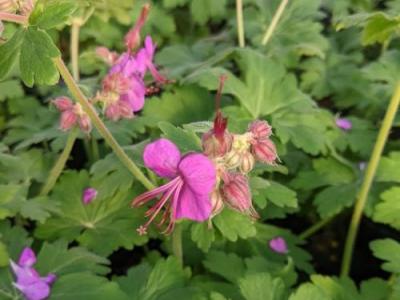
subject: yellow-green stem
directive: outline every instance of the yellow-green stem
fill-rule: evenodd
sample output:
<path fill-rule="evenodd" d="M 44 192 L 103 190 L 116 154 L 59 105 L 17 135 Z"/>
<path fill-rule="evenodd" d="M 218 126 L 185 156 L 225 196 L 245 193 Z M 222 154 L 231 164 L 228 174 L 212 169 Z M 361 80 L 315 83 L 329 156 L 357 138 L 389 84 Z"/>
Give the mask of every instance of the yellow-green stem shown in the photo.
<path fill-rule="evenodd" d="M 69 157 L 73 147 L 75 141 L 77 137 L 79 132 L 77 129 L 78 128 L 74 128 L 69 132 L 65 147 L 51 170 L 46 182 L 40 192 L 39 196 L 45 196 L 51 191 L 62 172 Z"/>
<path fill-rule="evenodd" d="M 78 19 L 73 19 L 71 27 L 70 46 L 71 64 L 72 70 L 72 74 L 75 81 L 77 82 L 80 80 L 79 67 L 79 43 L 80 23 Z"/>
<path fill-rule="evenodd" d="M 244 29 L 243 10 L 243 4 L 242 0 L 236 0 L 236 9 L 237 25 L 238 41 L 239 45 L 241 48 L 245 47 L 245 40 Z"/>
<path fill-rule="evenodd" d="M 324 219 L 323 219 L 313 225 L 301 233 L 299 236 L 300 239 L 306 239 L 310 237 L 312 235 L 317 232 L 323 227 L 332 221 L 336 215 L 335 215 Z"/>
<path fill-rule="evenodd" d="M 380 129 L 378 135 L 362 184 L 355 205 L 350 225 L 349 227 L 342 261 L 341 276 L 346 276 L 349 274 L 350 270 L 354 245 L 357 235 L 362 215 L 375 174 L 386 142 L 394 119 L 400 103 L 400 80 L 396 85 L 395 90 L 388 107 Z"/>
<path fill-rule="evenodd" d="M 182 239 L 182 226 L 181 224 L 177 224 L 176 223 L 175 228 L 172 234 L 172 250 L 174 255 L 178 260 L 181 265 L 183 265 L 183 258 Z"/>
<path fill-rule="evenodd" d="M 262 45 L 265 46 L 268 42 L 272 36 L 273 33 L 285 9 L 288 3 L 288 0 L 282 0 L 277 10 L 274 15 L 268 28 L 264 36 L 262 41 Z"/>
<path fill-rule="evenodd" d="M 136 179 L 140 182 L 148 189 L 152 189 L 155 187 L 136 165 L 128 156 L 121 147 L 109 131 L 103 122 L 99 117 L 97 113 L 93 107 L 89 102 L 77 85 L 73 79 L 71 74 L 63 61 L 60 56 L 53 60 L 56 66 L 64 80 L 69 90 L 76 100 L 80 104 L 91 120 L 93 124 L 109 146 L 111 147 L 113 151 L 127 169 L 134 175 Z"/>

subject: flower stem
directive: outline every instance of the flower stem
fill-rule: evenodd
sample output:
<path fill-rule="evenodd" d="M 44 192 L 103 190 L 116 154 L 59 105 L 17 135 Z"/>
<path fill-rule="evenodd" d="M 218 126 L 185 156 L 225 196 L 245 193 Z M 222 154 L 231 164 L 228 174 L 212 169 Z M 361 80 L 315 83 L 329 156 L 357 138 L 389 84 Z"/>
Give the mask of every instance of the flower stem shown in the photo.
<path fill-rule="evenodd" d="M 264 36 L 262 41 L 262 45 L 265 46 L 267 44 L 271 37 L 286 7 L 288 3 L 288 0 L 282 0 L 277 10 L 274 15 L 270 24 Z"/>
<path fill-rule="evenodd" d="M 324 219 L 323 219 L 313 225 L 301 233 L 299 236 L 300 239 L 306 239 L 310 237 L 312 235 L 317 232 L 323 227 L 329 223 L 334 219 L 335 215 Z"/>
<path fill-rule="evenodd" d="M 236 0 L 236 9 L 237 25 L 238 41 L 239 45 L 241 48 L 245 47 L 244 25 L 243 16 L 243 5 L 242 0 Z"/>
<path fill-rule="evenodd" d="M 79 40 L 80 26 L 81 26 L 79 21 L 75 19 L 73 19 L 71 27 L 70 46 L 71 63 L 72 69 L 72 74 L 75 81 L 78 82 L 80 78 L 79 69 Z"/>
<path fill-rule="evenodd" d="M 172 234 L 172 250 L 174 255 L 178 260 L 181 265 L 183 265 L 183 259 L 182 240 L 182 228 L 181 224 L 177 224 L 176 223 L 175 228 Z"/>
<path fill-rule="evenodd" d="M 120 160 L 128 169 L 135 177 L 138 181 L 142 183 L 147 189 L 152 189 L 155 187 L 136 165 L 128 156 L 121 147 L 109 131 L 103 122 L 99 117 L 96 111 L 92 106 L 79 88 L 76 83 L 73 79 L 71 74 L 63 61 L 60 56 L 53 60 L 65 82 L 72 95 L 74 96 L 78 103 L 80 103 L 86 113 L 87 113 L 93 124 L 97 129 L 101 135 L 112 149 L 116 155 Z"/>
<path fill-rule="evenodd" d="M 395 91 L 390 102 L 388 107 L 380 129 L 378 135 L 371 157 L 367 167 L 366 174 L 362 183 L 358 197 L 354 209 L 350 225 L 348 230 L 346 242 L 342 261 L 341 276 L 346 276 L 349 274 L 354 246 L 363 212 L 373 180 L 385 145 L 394 119 L 400 103 L 400 80 L 396 85 Z"/>
<path fill-rule="evenodd" d="M 28 23 L 28 19 L 27 17 L 15 14 L 3 12 L 0 12 L 0 20 L 5 21 L 13 22 L 16 23 L 20 24 L 25 25 Z"/>
<path fill-rule="evenodd" d="M 77 137 L 79 132 L 77 129 L 78 128 L 74 128 L 69 132 L 66 144 L 61 154 L 50 172 L 50 173 L 45 184 L 41 190 L 39 196 L 45 196 L 51 191 L 55 184 L 58 178 L 61 174 L 69 157 L 73 147 L 75 141 Z"/>

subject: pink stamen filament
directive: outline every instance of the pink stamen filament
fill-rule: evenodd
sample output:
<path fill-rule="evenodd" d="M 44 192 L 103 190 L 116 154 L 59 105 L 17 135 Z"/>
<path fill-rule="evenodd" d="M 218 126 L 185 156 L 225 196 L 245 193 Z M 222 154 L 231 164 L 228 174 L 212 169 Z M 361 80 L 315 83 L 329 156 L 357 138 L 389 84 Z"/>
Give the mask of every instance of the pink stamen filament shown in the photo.
<path fill-rule="evenodd" d="M 150 191 L 144 193 L 135 198 L 132 202 L 131 206 L 136 207 L 140 206 L 144 204 L 152 199 L 156 196 L 164 192 L 170 188 L 171 186 L 175 185 L 177 181 L 182 180 L 178 177 L 164 185 Z"/>

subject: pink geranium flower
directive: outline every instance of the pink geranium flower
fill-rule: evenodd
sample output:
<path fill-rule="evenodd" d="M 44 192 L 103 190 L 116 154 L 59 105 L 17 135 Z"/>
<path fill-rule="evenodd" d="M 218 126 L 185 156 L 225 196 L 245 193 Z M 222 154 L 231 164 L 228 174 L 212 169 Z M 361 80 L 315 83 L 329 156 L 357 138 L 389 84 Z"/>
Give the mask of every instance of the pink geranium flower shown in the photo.
<path fill-rule="evenodd" d="M 216 171 L 212 162 L 205 155 L 197 153 L 192 153 L 182 156 L 178 148 L 170 141 L 166 139 L 160 139 L 148 145 L 147 145 L 144 151 L 143 157 L 145 165 L 161 177 L 168 178 L 170 181 L 164 185 L 136 197 L 131 204 L 136 207 L 144 204 L 159 195 L 161 196 L 157 203 L 146 212 L 146 217 L 150 218 L 144 225 L 140 226 L 137 230 L 141 235 L 146 234 L 148 227 L 158 214 L 165 207 L 159 226 L 163 225 L 169 217 L 170 222 L 164 233 L 171 233 L 177 220 L 184 218 L 199 222 L 207 220 L 211 213 L 212 207 L 210 196 L 214 188 L 216 181 Z"/>
<path fill-rule="evenodd" d="M 281 254 L 285 254 L 288 252 L 288 248 L 285 239 L 282 237 L 279 236 L 274 238 L 269 241 L 269 247 L 275 252 Z"/>
<path fill-rule="evenodd" d="M 56 279 L 56 274 L 49 274 L 45 277 L 40 277 L 39 273 L 32 267 L 36 262 L 36 256 L 34 252 L 29 248 L 25 248 L 21 254 L 17 265 L 14 261 L 9 262 L 13 271 L 16 277 L 16 282 L 12 283 L 17 289 L 23 293 L 27 300 L 40 300 L 44 299 L 48 297 L 50 293 L 50 286 Z"/>

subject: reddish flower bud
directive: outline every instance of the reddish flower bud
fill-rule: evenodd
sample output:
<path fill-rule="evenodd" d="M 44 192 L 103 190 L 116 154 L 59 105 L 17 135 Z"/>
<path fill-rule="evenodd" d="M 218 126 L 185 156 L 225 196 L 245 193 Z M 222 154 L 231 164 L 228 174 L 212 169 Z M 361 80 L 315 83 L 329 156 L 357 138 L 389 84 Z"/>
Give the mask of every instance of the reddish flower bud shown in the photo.
<path fill-rule="evenodd" d="M 72 110 L 67 110 L 61 113 L 60 124 L 60 129 L 63 131 L 67 131 L 70 129 L 77 123 L 78 117 Z"/>
<path fill-rule="evenodd" d="M 68 97 L 62 96 L 53 100 L 52 102 L 58 110 L 62 112 L 68 110 L 72 109 L 73 107 L 73 103 Z"/>
<path fill-rule="evenodd" d="M 240 151 L 233 150 L 229 152 L 224 156 L 224 161 L 226 168 L 231 169 L 240 166 L 242 159 L 242 154 L 244 154 Z"/>
<path fill-rule="evenodd" d="M 222 189 L 225 201 L 231 207 L 239 212 L 248 214 L 254 218 L 259 218 L 257 213 L 252 206 L 250 189 L 247 177 L 241 174 L 237 173 L 232 173 L 227 176 L 224 181 L 224 185 Z"/>
<path fill-rule="evenodd" d="M 131 83 L 131 82 L 128 77 L 124 76 L 122 73 L 118 72 L 119 73 L 115 73 L 109 74 L 104 78 L 102 83 L 103 89 L 106 92 L 112 92 L 118 94 L 123 94 L 129 91 Z"/>
<path fill-rule="evenodd" d="M 263 140 L 258 140 L 252 144 L 252 152 L 257 160 L 271 165 L 275 164 L 275 160 L 277 159 L 277 155 L 276 148 L 273 142 L 269 139 L 261 139 Z"/>
<path fill-rule="evenodd" d="M 85 133 L 89 133 L 91 131 L 92 127 L 90 118 L 85 114 L 84 114 L 79 117 L 78 121 L 80 129 Z"/>
<path fill-rule="evenodd" d="M 221 138 L 217 138 L 217 137 L 214 133 L 214 129 L 212 129 L 204 134 L 203 133 L 202 140 L 203 152 L 208 156 L 213 157 L 217 157 L 225 155 L 226 153 L 230 151 L 233 139 L 233 136 L 227 131 L 224 132 Z"/>
<path fill-rule="evenodd" d="M 264 139 L 270 137 L 270 136 L 272 133 L 272 129 L 268 122 L 260 120 L 256 120 L 249 125 L 248 131 L 252 133 L 254 138 L 257 139 Z"/>
<path fill-rule="evenodd" d="M 23 0 L 22 3 L 18 4 L 20 5 L 19 10 L 21 15 L 25 16 L 29 16 L 33 10 L 33 9 L 35 5 L 36 0 Z"/>
<path fill-rule="evenodd" d="M 241 172 L 246 174 L 250 172 L 253 168 L 254 167 L 255 159 L 253 155 L 249 152 L 245 152 L 242 156 L 240 165 L 239 167 Z"/>
<path fill-rule="evenodd" d="M 139 46 L 140 42 L 140 32 L 146 20 L 150 10 L 150 4 L 144 4 L 142 8 L 140 15 L 136 23 L 132 29 L 126 34 L 125 39 L 125 44 L 129 52 L 135 49 Z"/>
<path fill-rule="evenodd" d="M 105 47 L 97 47 L 95 51 L 96 55 L 106 63 L 111 66 L 112 65 L 118 60 L 118 55 L 116 52 L 112 51 Z"/>
<path fill-rule="evenodd" d="M 0 12 L 13 13 L 15 13 L 16 12 L 18 7 L 14 0 L 0 0 Z"/>

